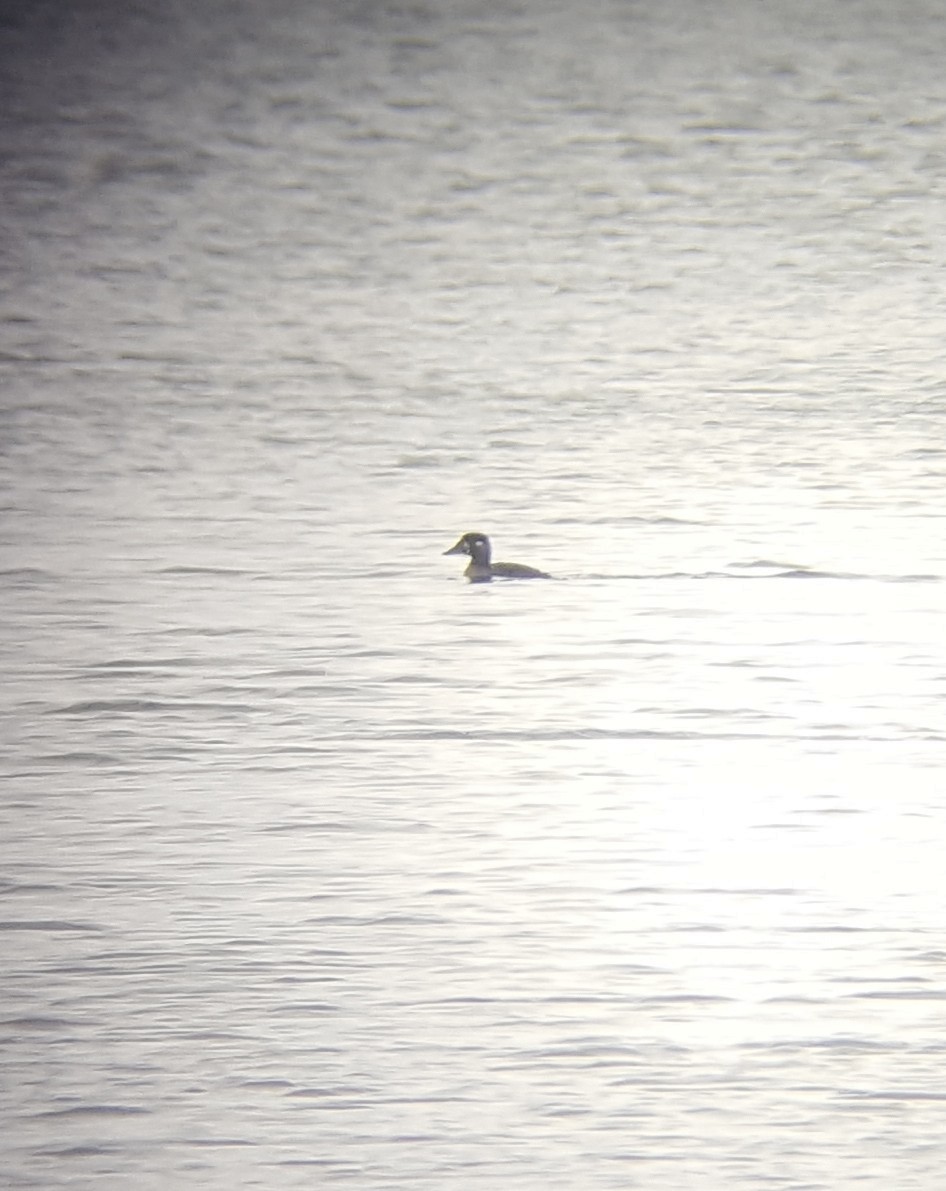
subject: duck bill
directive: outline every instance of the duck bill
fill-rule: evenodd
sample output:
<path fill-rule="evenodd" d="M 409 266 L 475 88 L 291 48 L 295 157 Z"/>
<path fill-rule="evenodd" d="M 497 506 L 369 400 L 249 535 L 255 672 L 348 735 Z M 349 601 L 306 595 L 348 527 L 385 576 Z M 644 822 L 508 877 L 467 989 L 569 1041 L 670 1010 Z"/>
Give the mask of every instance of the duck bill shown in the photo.
<path fill-rule="evenodd" d="M 466 554 L 467 552 L 463 538 L 461 538 L 455 545 L 443 552 L 444 555 L 455 555 Z"/>

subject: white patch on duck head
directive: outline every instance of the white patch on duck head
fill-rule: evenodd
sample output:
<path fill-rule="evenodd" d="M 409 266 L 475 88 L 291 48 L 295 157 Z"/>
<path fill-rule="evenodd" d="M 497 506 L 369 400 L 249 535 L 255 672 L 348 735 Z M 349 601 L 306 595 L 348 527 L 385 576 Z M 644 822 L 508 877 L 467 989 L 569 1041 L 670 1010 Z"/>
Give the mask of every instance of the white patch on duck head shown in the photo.
<path fill-rule="evenodd" d="M 466 552 L 477 562 L 488 564 L 490 560 L 491 549 L 488 537 L 481 533 L 470 533 L 465 536 Z"/>

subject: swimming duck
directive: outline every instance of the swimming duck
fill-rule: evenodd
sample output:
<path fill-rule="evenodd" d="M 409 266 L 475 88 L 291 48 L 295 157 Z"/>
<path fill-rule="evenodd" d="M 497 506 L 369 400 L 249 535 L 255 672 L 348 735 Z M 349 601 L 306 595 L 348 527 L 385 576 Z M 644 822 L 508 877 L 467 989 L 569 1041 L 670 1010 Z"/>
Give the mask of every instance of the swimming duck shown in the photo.
<path fill-rule="evenodd" d="M 548 574 L 532 567 L 513 563 L 491 563 L 491 543 L 485 534 L 474 532 L 468 532 L 463 535 L 454 546 L 444 552 L 445 555 L 464 554 L 470 556 L 471 560 L 464 573 L 471 583 L 489 582 L 495 577 L 515 579 L 552 578 Z"/>

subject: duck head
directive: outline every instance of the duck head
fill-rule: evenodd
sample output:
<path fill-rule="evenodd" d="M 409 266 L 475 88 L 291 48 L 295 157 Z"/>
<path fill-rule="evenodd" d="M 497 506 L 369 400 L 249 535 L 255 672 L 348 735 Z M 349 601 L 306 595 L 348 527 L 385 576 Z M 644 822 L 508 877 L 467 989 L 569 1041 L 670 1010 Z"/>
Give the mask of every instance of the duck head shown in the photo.
<path fill-rule="evenodd" d="M 457 555 L 462 554 L 469 555 L 473 562 L 488 566 L 490 562 L 491 551 L 489 539 L 485 534 L 474 532 L 468 532 L 461 537 L 456 544 L 444 552 L 445 555 Z"/>

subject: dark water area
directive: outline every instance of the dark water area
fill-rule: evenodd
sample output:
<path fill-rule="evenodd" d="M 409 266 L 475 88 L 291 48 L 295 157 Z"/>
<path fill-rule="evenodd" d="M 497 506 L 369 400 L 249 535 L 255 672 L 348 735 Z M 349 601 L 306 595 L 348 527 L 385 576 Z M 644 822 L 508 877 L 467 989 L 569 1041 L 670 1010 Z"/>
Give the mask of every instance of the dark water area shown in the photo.
<path fill-rule="evenodd" d="M 935 3 L 473 3 L 10 4 L 0 10 L 0 869 L 0 1183 L 11 1188 L 518 1188 L 522 1191 L 729 1188 L 937 1190 L 944 1162 L 943 712 L 946 567 L 943 237 L 946 16 Z M 548 570 L 555 579 L 468 585 L 447 547 L 469 529 L 490 534 L 497 556 Z"/>

